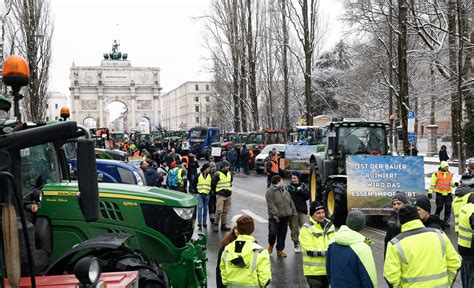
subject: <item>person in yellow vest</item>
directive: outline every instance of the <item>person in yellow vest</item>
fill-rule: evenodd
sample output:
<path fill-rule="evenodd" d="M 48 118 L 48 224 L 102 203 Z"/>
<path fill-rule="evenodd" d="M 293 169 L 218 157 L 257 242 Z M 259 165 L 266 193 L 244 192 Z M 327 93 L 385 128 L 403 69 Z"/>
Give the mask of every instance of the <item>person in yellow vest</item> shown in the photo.
<path fill-rule="evenodd" d="M 384 266 L 384 276 L 387 282 L 394 287 L 449 287 L 455 279 L 457 272 L 461 265 L 460 258 L 450 240 L 443 231 L 437 229 L 425 227 L 419 218 L 416 207 L 410 204 L 406 204 L 400 208 L 399 215 L 401 226 L 401 233 L 391 240 L 388 244 Z"/>
<path fill-rule="evenodd" d="M 319 202 L 312 202 L 310 206 L 310 221 L 304 224 L 300 231 L 299 240 L 303 255 L 303 271 L 308 283 L 311 288 L 322 287 L 329 287 L 326 269 L 326 260 L 327 250 L 331 240 L 334 236 L 335 231 L 333 223 L 328 219 L 325 218 L 325 213 L 323 205 Z"/>
<path fill-rule="evenodd" d="M 450 227 L 450 221 L 451 209 L 453 198 L 451 192 L 451 187 L 457 186 L 457 182 L 453 182 L 453 174 L 449 170 L 449 166 L 446 161 L 442 161 L 438 170 L 432 174 L 430 188 L 428 194 L 428 198 L 432 200 L 432 193 L 435 192 L 436 194 L 436 208 L 435 215 L 440 216 L 441 212 L 444 207 L 444 219 L 445 227 Z"/>
<path fill-rule="evenodd" d="M 220 267 L 222 282 L 225 286 L 230 288 L 235 287 L 267 287 L 271 280 L 271 265 L 268 251 L 258 244 L 252 234 L 254 230 L 254 223 L 253 218 L 247 215 L 243 215 L 237 219 L 237 226 L 236 233 L 238 234 L 237 239 L 226 246 L 222 254 L 220 261 Z"/>
<path fill-rule="evenodd" d="M 457 242 L 458 244 L 458 251 L 462 257 L 461 272 L 462 288 L 470 288 L 474 287 L 474 218 L 474 194 L 470 194 L 468 198 L 468 203 L 462 207 L 459 213 L 459 223 L 458 238 Z"/>
<path fill-rule="evenodd" d="M 198 228 L 207 227 L 207 218 L 209 198 L 209 194 L 211 190 L 211 175 L 209 175 L 210 170 L 210 166 L 206 162 L 201 169 L 201 174 L 200 172 L 198 176 L 197 187 L 197 193 L 196 197 L 198 201 Z"/>
<path fill-rule="evenodd" d="M 232 183 L 233 179 L 232 174 L 229 170 L 230 168 L 230 163 L 226 160 L 222 162 L 219 172 L 214 173 L 211 184 L 211 190 L 215 192 L 216 196 L 216 211 L 215 215 L 213 231 L 218 233 L 219 229 L 219 221 L 221 225 L 220 230 L 223 231 L 230 231 L 230 227 L 226 226 L 228 209 L 231 204 L 232 187 Z"/>
<path fill-rule="evenodd" d="M 472 194 L 474 194 L 474 176 L 470 174 L 466 174 L 462 176 L 460 185 L 455 191 L 455 196 L 452 205 L 454 215 L 455 225 L 455 232 L 458 232 L 459 220 L 459 213 L 461 209 L 468 201 L 468 197 Z"/>
<path fill-rule="evenodd" d="M 346 220 L 346 225 L 342 225 L 335 235 L 334 242 L 329 245 L 326 261 L 326 265 L 329 282 L 332 287 L 370 288 L 378 287 L 377 282 L 377 274 L 375 262 L 373 256 L 372 251 L 369 245 L 372 242 L 358 232 L 365 228 L 365 215 L 359 211 L 350 211 Z"/>

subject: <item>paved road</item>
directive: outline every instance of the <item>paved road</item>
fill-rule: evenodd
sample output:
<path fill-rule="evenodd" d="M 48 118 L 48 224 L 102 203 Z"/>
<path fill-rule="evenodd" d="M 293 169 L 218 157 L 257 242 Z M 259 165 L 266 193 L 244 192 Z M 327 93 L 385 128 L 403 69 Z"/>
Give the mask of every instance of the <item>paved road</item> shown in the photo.
<path fill-rule="evenodd" d="M 264 196 L 266 189 L 266 177 L 253 172 L 249 175 L 238 174 L 234 175 L 232 202 L 228 219 L 229 225 L 233 215 L 245 213 L 251 215 L 255 220 L 255 230 L 254 235 L 259 243 L 264 247 L 268 247 L 267 232 L 268 234 L 267 210 Z M 288 230 L 285 250 L 288 254 L 288 258 L 278 258 L 275 251 L 271 256 L 272 270 L 272 275 L 273 279 L 270 287 L 308 287 L 307 283 L 302 270 L 302 255 L 294 253 L 292 241 L 290 239 L 290 231 Z M 379 287 L 387 287 L 383 277 L 383 242 L 385 235 L 383 222 L 377 219 L 368 219 L 369 226 L 361 232 L 373 240 L 372 249 L 377 267 Z M 219 243 L 225 232 L 220 232 L 216 233 L 212 232 L 212 228 L 208 225 L 207 229 L 202 230 L 208 237 L 208 248 L 207 252 L 208 258 L 207 268 L 209 279 L 209 287 L 215 287 L 215 271 L 217 254 L 219 249 Z M 452 226 L 450 230 L 446 231 L 449 237 L 454 241 L 454 234 Z M 461 287 L 459 280 L 454 287 Z"/>

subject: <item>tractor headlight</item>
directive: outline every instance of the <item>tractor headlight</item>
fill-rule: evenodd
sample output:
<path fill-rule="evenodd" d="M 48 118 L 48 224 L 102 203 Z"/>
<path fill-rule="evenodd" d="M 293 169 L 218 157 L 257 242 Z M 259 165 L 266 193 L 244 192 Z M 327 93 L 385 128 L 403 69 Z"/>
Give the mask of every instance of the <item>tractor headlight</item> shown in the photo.
<path fill-rule="evenodd" d="M 177 214 L 179 216 L 183 219 L 186 220 L 190 220 L 193 216 L 195 207 L 180 208 L 174 207 L 173 209 Z"/>
<path fill-rule="evenodd" d="M 101 272 L 101 268 L 100 261 L 95 257 L 90 256 L 80 259 L 76 264 L 74 269 L 75 277 L 79 280 L 81 284 L 93 284 L 97 283 L 100 277 Z"/>
<path fill-rule="evenodd" d="M 141 176 L 137 171 L 133 171 L 135 177 L 137 182 L 137 185 L 142 185 L 143 187 L 144 183 L 143 178 Z"/>

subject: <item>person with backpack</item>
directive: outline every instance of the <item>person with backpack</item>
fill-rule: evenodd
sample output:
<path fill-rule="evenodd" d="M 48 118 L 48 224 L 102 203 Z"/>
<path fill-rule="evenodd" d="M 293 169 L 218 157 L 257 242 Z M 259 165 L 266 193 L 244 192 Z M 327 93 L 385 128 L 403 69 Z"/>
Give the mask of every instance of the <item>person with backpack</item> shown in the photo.
<path fill-rule="evenodd" d="M 142 160 L 140 164 L 140 167 L 143 172 L 145 177 L 145 181 L 147 186 L 156 186 L 157 181 L 158 177 L 158 173 L 157 172 L 154 168 L 150 167 L 150 165 L 146 160 Z"/>
<path fill-rule="evenodd" d="M 173 161 L 170 166 L 171 168 L 171 169 L 168 174 L 167 179 L 167 183 L 168 189 L 173 190 L 178 190 L 179 184 L 179 178 L 178 173 L 179 175 L 179 169 L 177 166 L 175 161 Z"/>

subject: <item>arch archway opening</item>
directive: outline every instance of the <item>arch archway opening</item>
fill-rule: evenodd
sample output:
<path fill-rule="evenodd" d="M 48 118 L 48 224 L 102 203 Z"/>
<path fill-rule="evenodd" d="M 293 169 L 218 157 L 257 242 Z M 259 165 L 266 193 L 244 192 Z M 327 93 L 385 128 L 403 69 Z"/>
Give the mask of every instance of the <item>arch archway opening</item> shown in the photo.
<path fill-rule="evenodd" d="M 123 102 L 116 100 L 107 104 L 106 109 L 107 120 L 105 122 L 108 128 L 118 132 L 122 132 L 129 131 L 128 122 L 128 109 L 127 105 Z"/>
<path fill-rule="evenodd" d="M 87 128 L 97 128 L 97 120 L 92 117 L 86 117 L 83 121 L 83 125 Z"/>
<path fill-rule="evenodd" d="M 149 118 L 145 116 L 143 118 L 142 116 L 138 122 L 138 130 L 142 133 L 150 134 L 150 126 L 151 122 Z"/>

